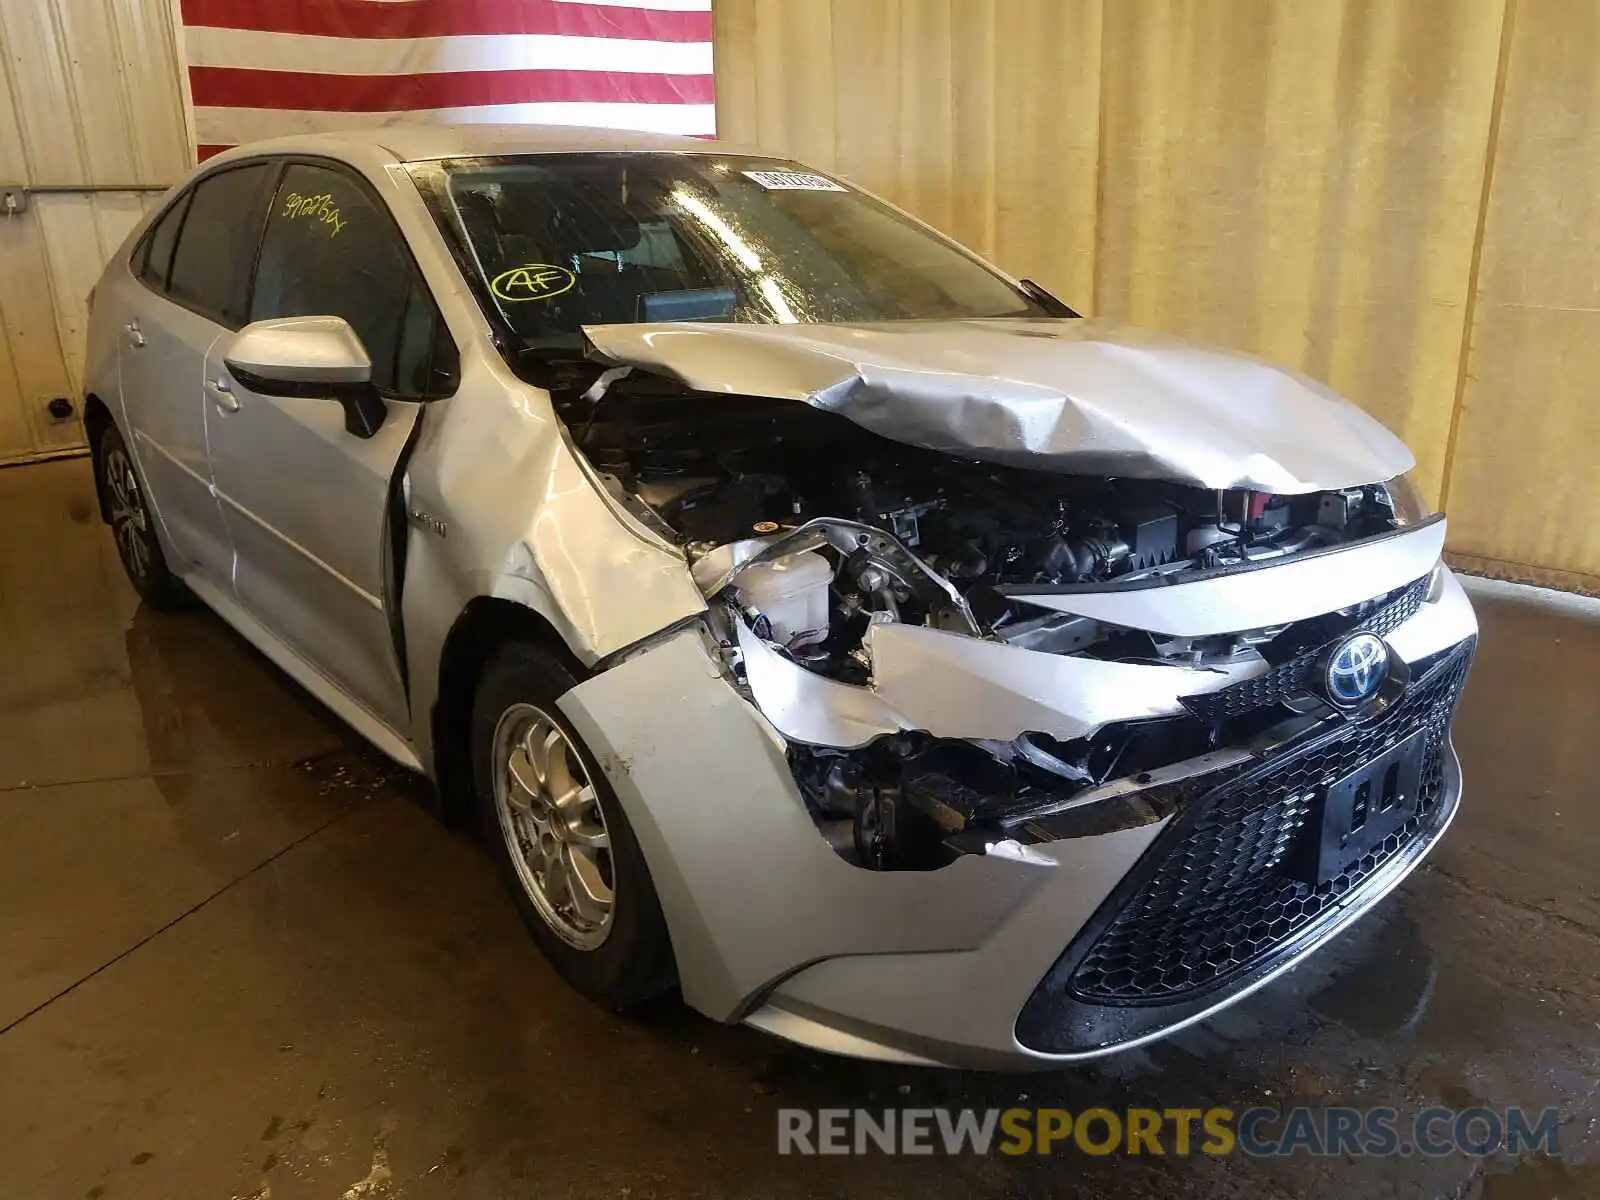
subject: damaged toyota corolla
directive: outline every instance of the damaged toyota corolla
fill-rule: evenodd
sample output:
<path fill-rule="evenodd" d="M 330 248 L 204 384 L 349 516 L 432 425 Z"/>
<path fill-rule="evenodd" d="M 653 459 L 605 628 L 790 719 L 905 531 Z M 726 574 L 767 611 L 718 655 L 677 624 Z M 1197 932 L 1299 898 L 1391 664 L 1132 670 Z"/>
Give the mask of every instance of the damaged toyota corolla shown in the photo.
<path fill-rule="evenodd" d="M 620 1009 L 677 984 L 695 1009 L 828 1051 L 903 1062 L 1025 1068 L 1104 1054 L 1174 1031 L 1248 994 L 1325 943 L 1396 886 L 1446 830 L 1462 790 L 1448 730 L 1475 646 L 1474 613 L 1441 556 L 1446 526 L 1406 480 L 1413 456 L 1377 422 L 1315 382 L 1248 357 L 1083 318 L 1036 284 L 1012 279 L 893 207 L 811 168 L 699 142 L 573 130 L 392 128 L 243 147 L 212 161 L 129 239 L 96 291 L 88 405 L 103 506 L 134 584 L 153 602 L 196 593 L 383 750 L 477 809 L 535 941 L 575 988 Z M 205 223 L 220 211 L 248 231 L 236 248 Z"/>

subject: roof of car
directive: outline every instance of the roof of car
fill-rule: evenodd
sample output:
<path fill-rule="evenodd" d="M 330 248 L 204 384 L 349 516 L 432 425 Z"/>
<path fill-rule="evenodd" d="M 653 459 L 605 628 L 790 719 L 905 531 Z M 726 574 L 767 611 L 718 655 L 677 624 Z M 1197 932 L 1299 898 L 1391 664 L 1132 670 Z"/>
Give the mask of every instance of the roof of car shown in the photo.
<path fill-rule="evenodd" d="M 401 161 L 518 154 L 608 152 L 750 153 L 745 149 L 713 140 L 629 130 L 530 124 L 429 124 L 417 123 L 362 128 L 272 139 L 240 146 L 228 156 L 264 152 L 320 152 L 338 155 L 340 151 L 382 149 Z"/>

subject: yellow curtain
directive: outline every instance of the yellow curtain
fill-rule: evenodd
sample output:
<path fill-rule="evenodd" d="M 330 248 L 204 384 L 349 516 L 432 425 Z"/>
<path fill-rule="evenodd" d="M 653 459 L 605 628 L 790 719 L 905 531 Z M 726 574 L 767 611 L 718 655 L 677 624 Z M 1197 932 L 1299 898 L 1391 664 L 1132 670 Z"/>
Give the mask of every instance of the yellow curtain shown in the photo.
<path fill-rule="evenodd" d="M 1322 379 L 1382 419 L 1416 451 L 1421 487 L 1451 511 L 1450 549 L 1476 569 L 1600 591 L 1600 420 L 1589 382 L 1600 376 L 1600 102 L 1600 2 L 1563 0 L 776 0 L 716 0 L 719 136 L 829 167 L 907 208 L 1018 274 L 1033 276 L 1082 310 L 1254 352 Z"/>
<path fill-rule="evenodd" d="M 1029 275 L 1082 307 L 1092 302 L 1098 152 L 1100 32 L 1100 0 L 715 0 L 719 137 L 826 167 L 906 208 L 1017 274 Z"/>
<path fill-rule="evenodd" d="M 1600 5 L 1588 0 L 1513 0 L 1494 162 L 1488 192 L 1475 306 L 1446 504 L 1451 516 L 1450 544 L 1470 568 L 1600 593 L 1600 70 Z"/>

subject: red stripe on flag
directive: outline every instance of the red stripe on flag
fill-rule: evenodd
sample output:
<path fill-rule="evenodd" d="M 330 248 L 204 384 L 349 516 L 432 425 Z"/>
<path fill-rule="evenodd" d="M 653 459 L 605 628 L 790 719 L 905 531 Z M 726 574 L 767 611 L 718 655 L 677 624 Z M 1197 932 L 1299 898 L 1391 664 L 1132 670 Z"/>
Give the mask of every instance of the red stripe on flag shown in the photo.
<path fill-rule="evenodd" d="M 574 3 L 563 0 L 286 0 L 181 0 L 183 25 L 335 37 L 400 38 L 510 34 L 550 34 L 678 42 L 711 42 L 713 29 L 710 11 L 647 10 L 607 4 Z"/>
<path fill-rule="evenodd" d="M 667 104 L 711 104 L 714 99 L 713 76 L 541 69 L 421 73 L 397 75 L 348 75 L 198 66 L 189 68 L 194 105 L 300 110 L 384 112 L 535 102 L 625 102 Z"/>

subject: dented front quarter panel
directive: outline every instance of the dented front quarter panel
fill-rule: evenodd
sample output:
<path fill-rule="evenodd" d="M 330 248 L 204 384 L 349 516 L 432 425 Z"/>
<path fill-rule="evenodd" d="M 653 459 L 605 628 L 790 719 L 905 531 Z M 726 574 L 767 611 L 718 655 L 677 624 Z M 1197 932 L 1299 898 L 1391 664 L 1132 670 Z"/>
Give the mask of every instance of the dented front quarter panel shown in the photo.
<path fill-rule="evenodd" d="M 408 509 L 442 517 L 443 533 L 412 522 L 403 605 L 412 688 L 413 738 L 431 763 L 430 715 L 437 696 L 439 663 L 451 628 L 471 601 L 490 596 L 523 605 L 546 621 L 578 660 L 590 665 L 705 609 L 681 552 L 645 528 L 612 501 L 571 446 L 546 392 L 519 381 L 487 347 L 464 357 L 462 387 L 454 398 L 432 404 L 408 473 Z"/>
<path fill-rule="evenodd" d="M 881 436 L 920 447 L 1008 465 L 1079 474 L 1161 479 L 1212 489 L 1254 489 L 1286 495 L 1372 483 L 1409 471 L 1416 461 L 1404 445 L 1378 422 L 1316 381 L 1245 355 L 1201 347 L 1105 322 L 1086 320 L 952 320 L 820 325 L 757 325 L 674 323 L 585 327 L 594 358 L 657 372 L 698 391 L 792 399 L 838 414 Z"/>

